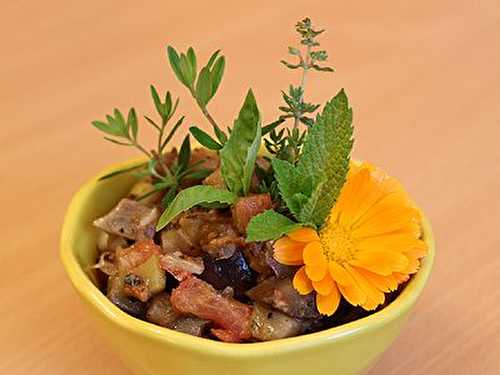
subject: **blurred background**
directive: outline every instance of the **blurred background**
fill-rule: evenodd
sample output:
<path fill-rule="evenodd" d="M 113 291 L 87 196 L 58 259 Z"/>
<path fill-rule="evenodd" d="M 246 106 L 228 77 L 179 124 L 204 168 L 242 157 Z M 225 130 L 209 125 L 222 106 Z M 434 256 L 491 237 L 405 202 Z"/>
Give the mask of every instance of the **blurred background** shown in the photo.
<path fill-rule="evenodd" d="M 221 87 L 209 108 L 222 124 L 233 120 L 249 87 L 253 88 L 266 123 L 276 118 L 281 100 L 280 91 L 299 81 L 299 73 L 284 68 L 278 61 L 287 57 L 287 46 L 296 44 L 295 22 L 309 15 L 317 26 L 328 30 L 319 38 L 337 72 L 310 75 L 306 95 L 314 102 L 325 102 L 344 86 L 354 109 L 355 140 L 354 157 L 375 162 L 400 179 L 433 222 L 437 243 L 437 257 L 433 276 L 402 334 L 370 374 L 500 374 L 500 271 L 500 256 L 497 229 L 500 224 L 500 148 L 498 142 L 500 119 L 500 7 L 496 1 L 306 1 L 142 1 L 2 0 L 0 19 L 0 147 L 0 180 L 2 244 L 0 252 L 0 374 L 129 374 L 101 340 L 64 274 L 58 256 L 58 241 L 65 208 L 80 185 L 107 165 L 136 156 L 133 150 L 108 144 L 90 124 L 116 107 L 126 110 L 133 105 L 141 115 L 154 113 L 148 87 L 151 83 L 180 97 L 180 112 L 187 114 L 186 126 L 209 127 L 170 69 L 166 57 L 167 43 L 183 50 L 192 44 L 203 61 L 215 50 L 221 48 L 226 57 L 226 71 Z M 154 137 L 144 122 L 140 135 L 145 144 Z"/>

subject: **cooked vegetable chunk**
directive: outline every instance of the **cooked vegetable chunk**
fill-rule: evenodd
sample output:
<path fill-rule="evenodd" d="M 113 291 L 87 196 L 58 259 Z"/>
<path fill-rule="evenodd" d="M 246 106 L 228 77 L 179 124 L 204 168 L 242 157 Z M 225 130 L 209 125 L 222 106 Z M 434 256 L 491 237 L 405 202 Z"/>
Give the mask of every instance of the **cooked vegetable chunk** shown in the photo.
<path fill-rule="evenodd" d="M 218 260 L 208 255 L 203 257 L 205 266 L 204 272 L 200 276 L 201 279 L 208 282 L 216 289 L 221 290 L 227 287 L 231 287 L 237 297 L 244 295 L 245 291 L 255 285 L 256 279 L 255 274 L 250 268 L 246 260 L 240 251 L 236 251 L 231 258 Z"/>
<path fill-rule="evenodd" d="M 254 311 L 252 317 L 252 326 L 251 328 L 252 336 L 258 340 L 267 341 L 294 336 L 300 334 L 305 329 L 305 324 L 301 321 L 295 318 L 290 317 L 282 313 L 275 310 L 271 310 L 259 304 L 254 304 Z"/>
<path fill-rule="evenodd" d="M 95 226 L 109 233 L 124 237 L 133 240 L 140 240 L 146 238 L 152 238 L 155 232 L 155 226 L 156 222 L 159 217 L 159 212 L 157 208 L 151 208 L 131 199 L 122 199 L 115 208 L 111 210 L 108 214 L 94 221 Z"/>
<path fill-rule="evenodd" d="M 196 336 L 201 336 L 205 328 L 210 323 L 206 320 L 195 317 L 188 316 L 184 316 L 175 311 L 170 301 L 170 296 L 166 293 L 162 293 L 154 297 L 146 313 L 146 320 L 164 327 L 170 328 L 175 330 L 181 332 Z"/>
<path fill-rule="evenodd" d="M 320 315 L 317 310 L 315 304 L 314 296 L 311 294 L 303 296 L 298 293 L 293 287 L 290 279 L 285 279 L 279 280 L 275 278 L 268 278 L 246 293 L 252 300 L 266 304 L 292 317 L 303 319 L 309 319 L 318 318 Z"/>
<path fill-rule="evenodd" d="M 224 341 L 233 342 L 240 342 L 251 338 L 251 322 L 252 308 L 247 305 L 228 297 L 223 296 L 219 293 L 209 284 L 195 277 L 191 276 L 181 282 L 172 292 L 171 300 L 172 304 L 177 311 L 187 314 L 191 314 L 200 318 L 211 320 L 220 328 L 212 329 L 212 333 Z"/>
<path fill-rule="evenodd" d="M 202 259 L 200 258 L 191 257 L 184 255 L 180 252 L 175 252 L 173 253 L 168 253 L 162 256 L 160 262 L 162 268 L 174 276 L 177 280 L 181 281 L 189 276 L 193 274 L 198 275 L 202 274 L 204 270 L 204 264 Z"/>
<path fill-rule="evenodd" d="M 246 229 L 249 222 L 253 217 L 263 212 L 272 208 L 272 203 L 270 194 L 267 193 L 263 194 L 252 195 L 240 198 L 234 205 L 232 208 L 232 213 L 235 224 L 238 229 L 241 233 L 246 233 Z"/>

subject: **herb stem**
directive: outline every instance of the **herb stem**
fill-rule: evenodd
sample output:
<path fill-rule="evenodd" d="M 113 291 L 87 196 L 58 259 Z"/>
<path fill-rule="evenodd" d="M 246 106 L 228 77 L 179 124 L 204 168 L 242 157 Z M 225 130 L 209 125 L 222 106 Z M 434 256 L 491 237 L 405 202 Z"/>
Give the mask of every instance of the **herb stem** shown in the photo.
<path fill-rule="evenodd" d="M 209 122 L 213 128 L 216 134 L 221 133 L 222 131 L 216 122 L 208 111 L 208 109 L 201 103 L 197 97 L 195 92 L 191 88 L 191 93 L 196 102 L 201 110 L 203 114 Z"/>
<path fill-rule="evenodd" d="M 142 152 L 149 158 L 153 157 L 151 156 L 153 155 L 149 152 L 134 140 L 132 139 L 130 139 L 131 145 L 132 145 Z"/>
<path fill-rule="evenodd" d="M 303 103 L 304 93 L 306 82 L 307 73 L 309 69 L 310 56 L 311 50 L 311 46 L 307 45 L 306 53 L 304 61 L 302 63 L 302 68 L 303 68 L 301 81 L 300 85 L 301 91 L 300 102 Z M 304 114 L 302 113 L 295 113 L 294 116 L 295 117 L 294 122 L 293 129 L 298 128 L 299 124 L 300 117 Z"/>

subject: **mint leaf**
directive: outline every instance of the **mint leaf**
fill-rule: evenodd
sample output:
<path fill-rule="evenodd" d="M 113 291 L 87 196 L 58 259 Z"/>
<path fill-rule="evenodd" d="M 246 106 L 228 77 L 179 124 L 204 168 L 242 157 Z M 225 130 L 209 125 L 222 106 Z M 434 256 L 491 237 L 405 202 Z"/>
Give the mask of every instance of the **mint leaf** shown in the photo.
<path fill-rule="evenodd" d="M 299 174 L 309 174 L 312 178 L 315 193 L 303 207 L 299 218 L 300 222 L 312 222 L 319 227 L 323 224 L 330 212 L 345 182 L 349 168 L 350 155 L 353 144 L 352 110 L 349 106 L 348 99 L 343 89 L 327 103 L 321 114 L 317 116 L 315 124 L 308 132 L 297 167 Z"/>
<path fill-rule="evenodd" d="M 247 242 L 274 240 L 289 232 L 303 226 L 291 220 L 287 217 L 271 209 L 252 218 L 247 227 Z"/>
<path fill-rule="evenodd" d="M 226 204 L 233 204 L 237 198 L 237 196 L 226 190 L 217 189 L 210 186 L 199 185 L 189 188 L 180 191 L 160 217 L 156 227 L 157 232 L 158 231 L 165 227 L 171 220 L 181 213 L 193 207 L 202 203 L 214 203 L 216 202 Z"/>
<path fill-rule="evenodd" d="M 321 114 L 317 116 L 315 124 L 308 132 L 304 144 L 302 153 L 296 167 L 289 162 L 274 159 L 272 163 L 280 193 L 288 208 L 298 221 L 302 223 L 312 223 L 318 227 L 322 226 L 335 202 L 345 181 L 349 169 L 350 155 L 353 143 L 352 110 L 349 106 L 347 97 L 343 89 L 334 98 L 327 103 Z"/>
<path fill-rule="evenodd" d="M 287 161 L 274 158 L 272 161 L 272 165 L 281 195 L 291 213 L 298 219 L 300 218 L 302 207 L 307 201 L 312 193 L 313 184 L 312 183 L 312 178 L 306 174 L 301 174 L 296 167 Z"/>
<path fill-rule="evenodd" d="M 244 196 L 248 194 L 257 155 L 261 142 L 261 120 L 260 115 L 253 92 L 249 90 L 244 103 L 234 124 L 232 131 L 228 140 L 220 151 L 221 165 L 221 172 L 226 185 L 230 191 L 239 196 Z"/>

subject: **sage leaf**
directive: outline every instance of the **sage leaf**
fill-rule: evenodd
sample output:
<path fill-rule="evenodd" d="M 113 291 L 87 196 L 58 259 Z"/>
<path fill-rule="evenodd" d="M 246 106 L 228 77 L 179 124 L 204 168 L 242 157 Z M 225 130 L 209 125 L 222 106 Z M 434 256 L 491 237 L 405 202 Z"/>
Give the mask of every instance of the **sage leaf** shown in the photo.
<path fill-rule="evenodd" d="M 232 131 L 228 140 L 220 151 L 222 177 L 230 191 L 239 196 L 244 196 L 248 194 L 257 155 L 261 142 L 261 118 L 253 92 L 249 90 L 243 105 L 235 122 Z"/>
<path fill-rule="evenodd" d="M 232 204 L 236 201 L 237 196 L 229 191 L 225 190 L 217 189 L 211 186 L 200 185 L 192 187 L 180 191 L 177 195 L 171 202 L 161 216 L 157 224 L 156 229 L 158 231 L 165 227 L 172 220 L 178 215 L 183 212 L 202 203 L 214 203 L 216 202 L 224 204 Z"/>

